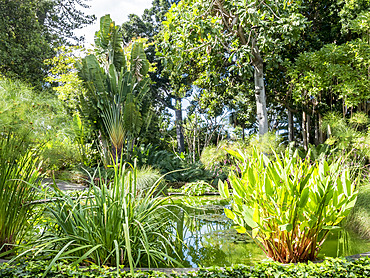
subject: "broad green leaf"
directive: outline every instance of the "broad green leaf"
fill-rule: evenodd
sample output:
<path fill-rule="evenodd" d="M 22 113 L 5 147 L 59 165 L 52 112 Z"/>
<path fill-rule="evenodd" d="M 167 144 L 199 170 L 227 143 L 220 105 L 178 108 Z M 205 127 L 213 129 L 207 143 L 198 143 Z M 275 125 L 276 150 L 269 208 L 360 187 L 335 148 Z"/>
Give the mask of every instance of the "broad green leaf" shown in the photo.
<path fill-rule="evenodd" d="M 253 228 L 252 231 L 252 237 L 255 238 L 257 237 L 259 230 L 258 228 Z"/>
<path fill-rule="evenodd" d="M 228 183 L 226 182 L 222 182 L 220 179 L 218 182 L 218 189 L 220 194 L 222 198 L 224 198 L 228 199 L 230 196 L 229 190 L 228 187 Z"/>
<path fill-rule="evenodd" d="M 242 226 L 237 226 L 239 227 L 235 227 L 235 228 L 237 232 L 242 234 L 247 232 L 246 228 Z"/>
<path fill-rule="evenodd" d="M 253 209 L 245 205 L 243 205 L 242 208 L 242 215 L 244 220 L 249 227 L 253 228 L 257 227 L 257 223 L 253 220 Z"/>
<path fill-rule="evenodd" d="M 235 215 L 230 209 L 226 208 L 224 210 L 225 214 L 229 219 L 234 220 L 236 216 Z"/>
<path fill-rule="evenodd" d="M 243 162 L 244 160 L 243 156 L 238 152 L 231 149 L 226 149 L 227 152 L 236 158 L 240 161 Z"/>

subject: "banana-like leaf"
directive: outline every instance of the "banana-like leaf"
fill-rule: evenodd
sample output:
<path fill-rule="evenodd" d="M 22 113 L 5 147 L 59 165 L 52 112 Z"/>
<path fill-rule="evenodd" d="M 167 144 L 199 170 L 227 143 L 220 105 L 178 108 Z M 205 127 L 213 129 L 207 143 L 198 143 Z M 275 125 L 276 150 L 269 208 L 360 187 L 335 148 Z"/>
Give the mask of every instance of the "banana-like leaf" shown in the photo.
<path fill-rule="evenodd" d="M 122 68 L 126 69 L 126 61 L 123 49 L 123 39 L 121 31 L 118 25 L 117 27 L 110 17 L 110 15 L 106 15 L 100 18 L 100 30 L 95 33 L 95 45 L 101 48 L 104 52 L 108 51 L 107 55 L 108 55 L 110 62 L 115 66 L 117 71 L 120 72 Z"/>
<path fill-rule="evenodd" d="M 145 52 L 143 47 L 143 43 L 138 43 L 136 41 L 132 47 L 131 55 L 130 68 L 131 73 L 135 76 L 138 81 L 142 80 L 148 72 L 149 70 L 149 61 L 147 60 Z"/>

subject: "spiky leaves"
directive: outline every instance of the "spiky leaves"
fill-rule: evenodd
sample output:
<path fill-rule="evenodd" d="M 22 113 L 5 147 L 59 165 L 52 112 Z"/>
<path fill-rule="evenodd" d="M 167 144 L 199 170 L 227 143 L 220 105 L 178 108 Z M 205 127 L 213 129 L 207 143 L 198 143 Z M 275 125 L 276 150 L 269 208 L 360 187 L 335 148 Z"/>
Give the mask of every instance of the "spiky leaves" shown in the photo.
<path fill-rule="evenodd" d="M 14 244 L 21 241 L 26 233 L 30 230 L 30 222 L 34 219 L 35 211 L 33 206 L 26 205 L 27 203 L 34 200 L 37 192 L 34 187 L 38 178 L 37 163 L 38 160 L 35 149 L 33 151 L 23 138 L 17 137 L 11 133 L 0 135 L 0 257 L 7 251 L 11 250 Z"/>

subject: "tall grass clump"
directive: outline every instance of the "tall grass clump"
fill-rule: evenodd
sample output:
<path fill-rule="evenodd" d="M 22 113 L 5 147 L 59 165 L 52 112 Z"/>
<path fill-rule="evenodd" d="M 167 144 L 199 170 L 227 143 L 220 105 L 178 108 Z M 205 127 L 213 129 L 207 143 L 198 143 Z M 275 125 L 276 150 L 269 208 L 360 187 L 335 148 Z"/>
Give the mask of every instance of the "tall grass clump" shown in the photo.
<path fill-rule="evenodd" d="M 51 262 L 50 267 L 58 260 L 69 260 L 75 264 L 92 262 L 98 265 L 121 266 L 128 266 L 132 269 L 136 267 L 152 267 L 162 265 L 172 265 L 177 262 L 168 255 L 174 253 L 173 244 L 174 239 L 172 235 L 168 215 L 169 211 L 165 204 L 167 198 L 154 197 L 159 181 L 155 183 L 149 188 L 141 190 L 136 167 L 120 166 L 117 162 L 114 167 L 114 179 L 108 183 L 106 179 L 100 178 L 100 184 L 96 185 L 92 184 L 89 191 L 80 195 L 77 199 L 55 188 L 59 201 L 48 206 L 47 211 L 49 212 L 50 222 L 44 237 L 36 243 L 33 249 L 39 254 L 43 253 L 53 258 Z"/>
<path fill-rule="evenodd" d="M 0 135 L 0 258 L 10 252 L 14 245 L 21 242 L 26 234 L 32 227 L 32 223 L 35 218 L 35 207 L 28 204 L 36 198 L 37 191 L 34 187 L 40 182 L 37 182 L 38 174 L 38 159 L 37 150 L 33 150 L 27 143 L 24 138 L 20 138 L 9 132 L 2 132 Z"/>
<path fill-rule="evenodd" d="M 275 154 L 273 160 L 255 150 L 251 155 L 242 152 L 228 151 L 238 160 L 238 171 L 230 172 L 229 181 L 232 188 L 232 210 L 225 209 L 226 215 L 234 221 L 239 232 L 249 234 L 270 258 L 283 263 L 289 263 L 304 262 L 310 260 L 315 260 L 330 230 L 338 228 L 337 226 L 349 213 L 355 204 L 358 195 L 355 189 L 356 180 L 352 180 L 350 168 L 343 166 L 341 157 L 329 164 L 325 159 L 315 162 L 309 160 L 309 153 L 305 159 L 299 158 L 297 150 L 291 157 L 288 150 L 283 156 Z M 221 195 L 225 197 L 230 197 L 227 183 L 219 184 Z"/>

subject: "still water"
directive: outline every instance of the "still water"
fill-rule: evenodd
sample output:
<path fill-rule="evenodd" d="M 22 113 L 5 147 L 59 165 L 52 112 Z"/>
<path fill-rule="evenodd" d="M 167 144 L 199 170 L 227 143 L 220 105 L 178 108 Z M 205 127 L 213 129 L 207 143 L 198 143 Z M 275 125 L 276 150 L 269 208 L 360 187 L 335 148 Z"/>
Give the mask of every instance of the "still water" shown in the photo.
<path fill-rule="evenodd" d="M 186 246 L 179 244 L 178 251 L 183 258 L 182 262 L 184 267 L 215 266 L 229 266 L 233 264 L 241 264 L 250 265 L 256 262 L 267 259 L 264 253 L 248 235 L 242 234 L 238 234 L 232 227 L 232 222 L 223 214 L 223 209 L 229 206 L 227 202 L 217 197 L 186 197 L 182 196 L 181 198 L 174 198 L 173 202 L 183 208 L 175 212 L 181 217 L 176 224 L 178 232 L 183 241 Z M 338 232 L 334 232 L 330 234 L 325 242 L 319 255 L 320 258 L 331 257 L 347 256 L 370 251 L 370 241 L 363 240 L 350 232 L 342 230 Z"/>

